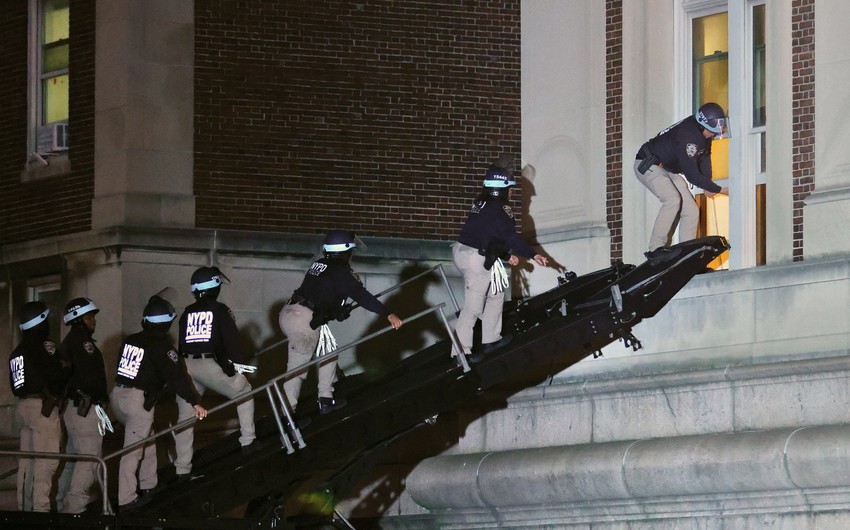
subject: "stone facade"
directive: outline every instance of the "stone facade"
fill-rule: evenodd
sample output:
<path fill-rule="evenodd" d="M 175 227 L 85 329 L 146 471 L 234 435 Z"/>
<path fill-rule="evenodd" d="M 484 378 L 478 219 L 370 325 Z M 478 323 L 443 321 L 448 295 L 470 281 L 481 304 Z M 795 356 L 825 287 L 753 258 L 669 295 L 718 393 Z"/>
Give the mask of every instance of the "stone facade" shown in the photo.
<path fill-rule="evenodd" d="M 0 213 L 0 323 L 7 352 L 16 341 L 15 309 L 44 278 L 59 284 L 61 297 L 90 296 L 102 307 L 96 336 L 111 368 L 121 337 L 136 330 L 147 297 L 170 285 L 178 311 L 190 302 L 187 278 L 199 265 L 218 264 L 233 281 L 221 298 L 234 309 L 246 351 L 258 351 L 282 339 L 276 318 L 327 228 L 352 228 L 372 239 L 354 263 L 373 293 L 434 265 L 443 265 L 456 292 L 463 291 L 448 251 L 486 164 L 503 151 L 520 153 L 527 168 L 518 207 L 524 232 L 562 267 L 582 273 L 606 267 L 611 258 L 639 263 L 657 203 L 631 175 L 633 154 L 646 138 L 689 112 L 687 16 L 728 8 L 733 27 L 750 3 L 743 0 L 531 0 L 520 2 L 273 2 L 74 0 L 71 15 L 71 151 L 50 161 L 51 171 L 24 165 L 27 103 L 19 86 L 25 82 L 27 9 L 10 5 L 2 41 L 0 193 L 6 207 Z M 697 277 L 663 311 L 634 330 L 645 347 L 637 353 L 613 344 L 601 359 L 587 359 L 538 387 L 505 389 L 415 432 L 338 508 L 349 517 L 380 520 L 382 528 L 757 529 L 836 529 L 850 526 L 850 396 L 848 392 L 850 333 L 850 244 L 847 235 L 847 118 L 841 111 L 850 70 L 842 35 L 850 4 L 842 0 L 767 0 L 767 60 L 767 266 L 753 267 L 748 208 L 752 191 L 732 177 L 731 271 Z M 396 358 L 441 337 L 439 329 L 410 327 L 402 351 L 353 352 L 340 363 L 346 371 L 360 371 L 377 357 Z M 401 317 L 448 298 L 438 280 L 387 301 Z M 514 295 L 537 294 L 555 285 L 555 269 L 514 270 Z M 334 330 L 343 344 L 375 328 L 372 315 L 358 313 Z M 281 372 L 283 353 L 272 349 L 259 360 L 261 376 Z M 6 386 L 0 386 L 0 414 L 8 420 L 13 400 Z M 731 61 L 732 79 L 747 77 L 744 63 Z M 743 168 L 743 149 L 735 142 L 730 158 Z"/>

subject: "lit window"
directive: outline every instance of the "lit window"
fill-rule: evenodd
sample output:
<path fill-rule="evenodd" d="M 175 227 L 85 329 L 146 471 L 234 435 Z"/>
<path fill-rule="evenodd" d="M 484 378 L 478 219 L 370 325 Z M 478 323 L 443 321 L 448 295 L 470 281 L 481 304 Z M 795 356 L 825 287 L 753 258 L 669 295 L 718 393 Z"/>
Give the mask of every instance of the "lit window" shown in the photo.
<path fill-rule="evenodd" d="M 738 190 L 730 182 L 749 190 L 741 195 L 753 197 L 740 209 L 730 213 L 729 196 L 719 195 L 709 199 L 698 189 L 696 197 L 700 210 L 699 235 L 730 235 L 730 223 L 739 223 L 747 243 L 732 241 L 732 253 L 745 247 L 754 249 L 750 255 L 742 255 L 738 262 L 745 266 L 760 265 L 766 262 L 766 148 L 765 136 L 767 115 L 765 99 L 766 71 L 765 2 L 761 0 L 733 0 L 728 3 L 730 8 L 734 5 L 736 12 L 746 13 L 745 24 L 730 24 L 727 10 L 691 17 L 692 111 L 696 111 L 702 104 L 712 101 L 718 103 L 729 113 L 730 102 L 742 110 L 743 116 L 730 115 L 731 137 L 711 142 L 713 179 L 718 185 Z M 744 43 L 745 57 L 740 58 L 740 62 L 747 65 L 748 74 L 736 76 L 742 78 L 730 86 L 729 59 L 729 39 Z M 732 145 L 740 147 L 741 162 L 730 168 L 730 149 Z M 730 254 L 726 253 L 709 265 L 714 268 L 727 268 Z M 716 2 L 718 9 L 726 9 L 726 2 Z M 735 27 L 735 34 L 729 35 L 730 27 Z"/>
<path fill-rule="evenodd" d="M 69 85 L 69 45 L 70 23 L 70 0 L 30 0 L 30 29 L 31 33 L 30 68 L 30 151 L 44 155 L 65 151 L 68 147 Z"/>

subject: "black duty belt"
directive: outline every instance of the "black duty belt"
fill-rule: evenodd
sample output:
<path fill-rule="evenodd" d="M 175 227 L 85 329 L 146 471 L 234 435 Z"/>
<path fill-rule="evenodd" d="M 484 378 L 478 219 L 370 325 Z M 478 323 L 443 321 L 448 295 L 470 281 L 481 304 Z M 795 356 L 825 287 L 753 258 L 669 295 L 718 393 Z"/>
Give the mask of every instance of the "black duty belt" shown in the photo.
<path fill-rule="evenodd" d="M 185 358 L 194 359 L 200 359 L 215 358 L 215 354 L 211 353 L 198 353 L 194 354 L 183 354 L 184 359 Z"/>
<path fill-rule="evenodd" d="M 315 310 L 315 304 L 314 304 L 305 298 L 300 296 L 294 296 L 289 302 L 289 304 L 296 304 L 304 306 L 311 310 Z"/>

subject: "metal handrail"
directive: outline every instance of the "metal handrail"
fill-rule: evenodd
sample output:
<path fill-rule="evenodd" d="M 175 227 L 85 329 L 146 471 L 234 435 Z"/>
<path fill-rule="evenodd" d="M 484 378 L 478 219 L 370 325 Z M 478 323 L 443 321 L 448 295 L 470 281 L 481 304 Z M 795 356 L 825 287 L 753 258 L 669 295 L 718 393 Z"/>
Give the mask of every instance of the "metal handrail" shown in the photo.
<path fill-rule="evenodd" d="M 332 352 L 309 361 L 270 380 L 265 384 L 209 409 L 208 415 L 251 398 L 261 392 L 266 392 L 271 400 L 271 388 L 275 389 L 278 395 L 278 400 L 282 406 L 290 427 L 298 442 L 300 447 L 304 447 L 303 440 L 298 429 L 293 420 L 290 408 L 276 383 L 283 381 L 308 370 L 312 366 L 337 358 L 344 352 L 364 342 L 393 329 L 392 326 L 387 326 L 337 349 Z M 127 453 L 148 444 L 158 438 L 189 426 L 198 421 L 197 417 L 192 417 L 170 427 L 103 457 L 105 461 Z M 443 311 L 445 301 L 437 305 L 410 316 L 405 320 L 410 321 L 416 320 L 434 312 L 440 312 L 448 330 L 449 328 Z M 278 421 L 278 427 L 282 437 L 286 437 L 285 429 L 278 415 L 277 409 L 273 406 L 273 411 Z M 450 333 L 450 338 L 455 348 L 459 350 L 454 335 Z M 465 371 L 469 371 L 464 358 Z"/>
<path fill-rule="evenodd" d="M 57 459 L 62 460 L 66 459 L 71 460 L 91 460 L 96 462 L 98 473 L 96 473 L 103 497 L 103 515 L 109 515 L 112 513 L 111 507 L 108 501 L 107 486 L 107 477 L 106 458 L 87 454 L 63 453 L 55 453 L 28 451 L 12 450 L 0 450 L 0 455 Z"/>

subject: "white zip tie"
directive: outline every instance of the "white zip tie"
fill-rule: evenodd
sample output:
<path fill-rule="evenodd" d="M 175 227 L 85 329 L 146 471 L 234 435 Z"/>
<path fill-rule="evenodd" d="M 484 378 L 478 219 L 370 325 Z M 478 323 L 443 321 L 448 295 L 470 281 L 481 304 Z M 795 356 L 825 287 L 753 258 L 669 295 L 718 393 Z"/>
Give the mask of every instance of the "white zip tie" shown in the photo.
<path fill-rule="evenodd" d="M 326 355 L 337 349 L 337 343 L 328 325 L 326 323 L 320 327 L 320 334 L 315 356 L 320 357 Z"/>
<path fill-rule="evenodd" d="M 490 286 L 491 294 L 496 294 L 504 291 L 509 285 L 509 278 L 504 266 L 500 258 L 497 258 L 492 265 L 490 273 L 491 277 Z"/>
<path fill-rule="evenodd" d="M 101 436 L 105 436 L 106 431 L 114 432 L 114 430 L 110 420 L 107 414 L 101 405 L 99 404 L 94 406 L 99 419 L 98 430 Z"/>

